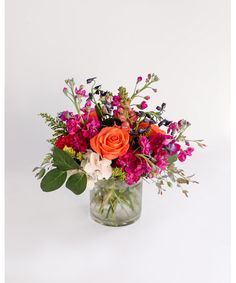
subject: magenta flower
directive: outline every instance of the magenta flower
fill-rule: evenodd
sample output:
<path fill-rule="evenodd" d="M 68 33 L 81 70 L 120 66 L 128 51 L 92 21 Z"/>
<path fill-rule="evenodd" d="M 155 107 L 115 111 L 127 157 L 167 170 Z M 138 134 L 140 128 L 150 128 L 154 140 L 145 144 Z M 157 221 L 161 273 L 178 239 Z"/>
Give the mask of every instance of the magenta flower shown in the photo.
<path fill-rule="evenodd" d="M 68 92 L 68 90 L 65 86 L 63 89 L 64 94 L 67 94 Z"/>
<path fill-rule="evenodd" d="M 117 95 L 113 96 L 112 106 L 114 106 L 119 107 L 120 105 L 121 97 Z"/>
<path fill-rule="evenodd" d="M 87 100 L 84 106 L 84 107 L 81 108 L 81 109 L 83 112 L 88 114 L 90 112 L 92 103 L 91 100 Z M 87 119 L 87 117 L 89 115 L 85 115 Z"/>
<path fill-rule="evenodd" d="M 142 101 L 140 105 L 137 105 L 138 108 L 142 110 L 143 110 L 149 106 L 147 105 L 146 101 Z"/>
<path fill-rule="evenodd" d="M 150 143 L 147 137 L 145 136 L 141 136 L 143 137 L 140 137 L 138 142 L 141 148 L 141 153 L 144 154 L 149 154 L 150 152 Z"/>
<path fill-rule="evenodd" d="M 73 113 L 68 111 L 64 111 L 60 113 L 59 116 L 60 120 L 65 121 L 66 121 L 73 117 Z"/>
<path fill-rule="evenodd" d="M 152 169 L 148 163 L 142 158 L 138 158 L 132 151 L 128 151 L 126 154 L 121 157 L 118 158 L 115 164 L 115 166 L 122 168 L 122 171 L 126 173 L 126 179 L 125 177 L 126 182 L 130 185 L 135 183 L 138 182 L 142 175 L 147 174 L 149 174 L 152 170 Z"/>
<path fill-rule="evenodd" d="M 166 147 L 167 150 L 170 155 L 174 155 L 177 154 L 177 153 L 181 148 L 180 144 L 176 143 L 174 139 L 173 141 L 170 142 Z"/>
<path fill-rule="evenodd" d="M 182 162 L 185 161 L 187 156 L 191 156 L 193 151 L 194 151 L 194 148 L 193 147 L 189 147 L 185 150 L 181 151 L 178 155 L 179 162 L 180 161 Z"/>
<path fill-rule="evenodd" d="M 185 151 L 181 151 L 178 155 L 178 157 L 179 161 L 184 162 L 186 159 L 186 152 Z"/>
<path fill-rule="evenodd" d="M 77 89 L 77 88 L 76 86 L 75 91 L 76 95 L 83 97 L 84 97 L 88 96 L 86 94 L 86 90 L 85 90 L 81 88 Z"/>
<path fill-rule="evenodd" d="M 66 121 L 66 126 L 68 133 L 72 135 L 76 133 L 81 127 L 80 125 L 81 117 L 77 114 L 75 115 L 74 116 L 74 117 Z"/>
<path fill-rule="evenodd" d="M 185 151 L 186 155 L 191 156 L 193 151 L 194 151 L 194 148 L 192 147 L 188 147 Z"/>
<path fill-rule="evenodd" d="M 88 121 L 84 126 L 82 130 L 83 136 L 86 138 L 90 139 L 95 136 L 98 132 L 100 128 L 100 123 L 97 119 L 90 117 Z"/>
<path fill-rule="evenodd" d="M 137 79 L 137 83 L 142 81 L 142 77 L 140 76 L 138 76 Z"/>
<path fill-rule="evenodd" d="M 167 131 L 167 133 L 169 133 L 173 131 L 178 130 L 178 126 L 177 123 L 173 122 L 169 124 Z"/>

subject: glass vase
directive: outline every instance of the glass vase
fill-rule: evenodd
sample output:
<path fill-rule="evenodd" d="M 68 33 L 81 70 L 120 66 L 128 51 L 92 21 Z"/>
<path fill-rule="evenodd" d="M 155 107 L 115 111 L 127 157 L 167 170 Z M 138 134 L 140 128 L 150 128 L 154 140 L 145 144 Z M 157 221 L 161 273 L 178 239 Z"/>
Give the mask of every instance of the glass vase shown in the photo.
<path fill-rule="evenodd" d="M 92 219 L 101 224 L 109 226 L 122 226 L 130 224 L 134 222 L 139 218 L 141 214 L 142 198 L 142 181 L 132 185 L 128 185 L 128 184 L 122 181 L 115 179 L 110 179 L 108 180 L 101 180 L 96 183 L 94 187 L 90 193 L 90 212 Z"/>

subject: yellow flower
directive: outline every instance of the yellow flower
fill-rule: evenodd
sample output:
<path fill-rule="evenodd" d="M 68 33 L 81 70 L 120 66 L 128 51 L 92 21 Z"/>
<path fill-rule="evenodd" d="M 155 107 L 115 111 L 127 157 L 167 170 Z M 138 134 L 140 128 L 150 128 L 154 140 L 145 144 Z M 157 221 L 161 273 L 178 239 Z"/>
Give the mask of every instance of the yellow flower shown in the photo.
<path fill-rule="evenodd" d="M 82 159 L 82 154 L 80 152 L 76 152 L 72 147 L 64 146 L 63 150 L 72 156 L 72 157 L 77 159 L 81 161 Z"/>

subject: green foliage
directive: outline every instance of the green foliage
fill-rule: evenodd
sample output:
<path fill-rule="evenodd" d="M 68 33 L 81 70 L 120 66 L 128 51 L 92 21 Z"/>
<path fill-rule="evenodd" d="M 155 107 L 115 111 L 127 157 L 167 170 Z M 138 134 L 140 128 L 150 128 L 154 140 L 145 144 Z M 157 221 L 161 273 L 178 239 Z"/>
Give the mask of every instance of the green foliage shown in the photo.
<path fill-rule="evenodd" d="M 46 124 L 47 123 L 49 127 L 53 130 L 53 137 L 55 137 L 66 134 L 67 133 L 66 129 L 66 125 L 60 120 L 57 118 L 55 118 L 50 115 L 46 113 L 42 113 L 38 114 L 43 118 L 44 118 Z M 55 139 L 51 139 L 50 142 L 52 143 L 54 140 Z"/>
<path fill-rule="evenodd" d="M 127 99 L 128 95 L 128 92 L 127 92 L 125 87 L 120 86 L 118 89 L 118 94 L 121 98 L 122 100 Z"/>
<path fill-rule="evenodd" d="M 64 183 L 66 179 L 67 175 L 67 173 L 55 168 L 48 172 L 47 173 L 43 178 L 40 185 L 42 190 L 45 192 L 48 192 L 53 191 L 61 187 Z"/>
<path fill-rule="evenodd" d="M 168 162 L 171 164 L 177 161 L 177 159 L 178 159 L 176 154 L 168 157 Z"/>
<path fill-rule="evenodd" d="M 40 171 L 39 169 L 35 176 L 37 179 L 41 179 L 45 174 L 46 170 L 45 168 L 40 168 Z"/>
<path fill-rule="evenodd" d="M 64 151 L 55 147 L 53 149 L 53 162 L 56 167 L 60 170 L 67 171 L 65 170 L 79 169 L 79 165 L 78 164 L 71 156 L 71 155 Z"/>
<path fill-rule="evenodd" d="M 32 171 L 32 172 L 36 172 L 35 176 L 37 179 L 41 179 L 45 174 L 46 172 L 46 168 L 44 168 L 51 164 L 52 154 L 50 153 L 48 153 L 43 160 L 40 166 L 39 167 L 35 167 Z"/>
<path fill-rule="evenodd" d="M 95 110 L 99 120 L 101 121 L 103 117 L 103 113 L 100 103 L 97 103 L 95 106 Z"/>
<path fill-rule="evenodd" d="M 125 178 L 125 174 L 122 170 L 121 168 L 115 167 L 116 168 L 112 168 L 112 177 L 118 178 L 123 181 Z"/>
<path fill-rule="evenodd" d="M 84 192 L 86 188 L 87 184 L 87 178 L 85 174 L 81 172 L 79 172 L 69 177 L 66 183 L 66 187 L 70 190 L 75 194 L 78 195 Z"/>

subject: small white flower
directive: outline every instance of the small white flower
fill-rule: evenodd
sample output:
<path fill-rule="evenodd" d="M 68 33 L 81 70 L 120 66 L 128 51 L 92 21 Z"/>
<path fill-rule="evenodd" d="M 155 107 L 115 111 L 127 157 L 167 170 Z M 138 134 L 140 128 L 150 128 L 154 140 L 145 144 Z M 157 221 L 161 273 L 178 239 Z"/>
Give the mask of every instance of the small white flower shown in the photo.
<path fill-rule="evenodd" d="M 88 150 L 86 154 L 84 156 L 85 159 L 81 161 L 81 166 L 87 174 L 87 188 L 93 188 L 95 182 L 104 178 L 104 179 L 108 179 L 111 177 L 112 173 L 111 160 L 105 159 L 101 159 L 99 155 L 96 153 L 90 150 Z"/>

